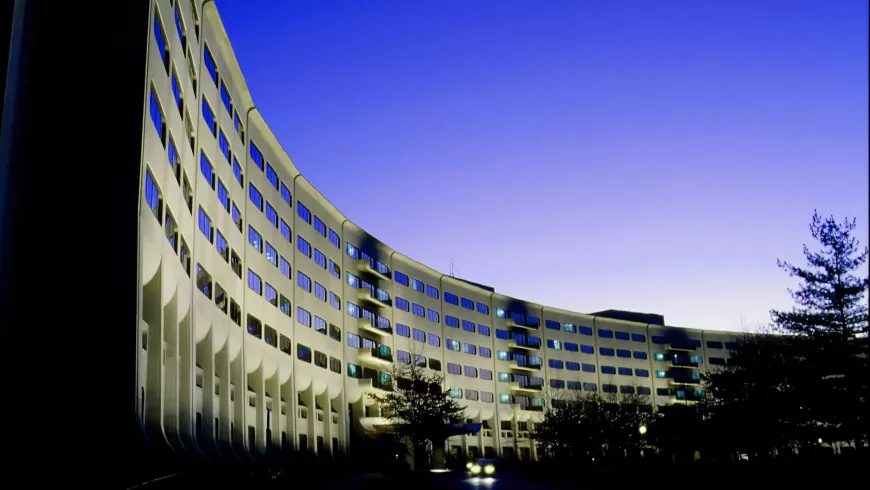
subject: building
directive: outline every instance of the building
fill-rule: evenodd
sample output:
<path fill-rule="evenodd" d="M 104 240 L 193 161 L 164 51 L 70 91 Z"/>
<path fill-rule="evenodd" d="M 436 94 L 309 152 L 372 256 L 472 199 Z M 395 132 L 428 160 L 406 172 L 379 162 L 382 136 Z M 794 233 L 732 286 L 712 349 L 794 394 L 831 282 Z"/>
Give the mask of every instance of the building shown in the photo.
<path fill-rule="evenodd" d="M 142 433 L 182 453 L 261 458 L 268 447 L 336 454 L 353 451 L 350 436 L 384 422 L 378 409 L 364 394 L 393 386 L 386 369 L 394 362 L 424 362 L 444 375 L 447 390 L 466 404 L 469 419 L 485 425 L 478 435 L 456 437 L 448 443 L 464 452 L 536 458 L 528 433 L 546 403 L 545 394 L 551 390 L 647 393 L 656 406 L 692 399 L 700 371 L 726 358 L 730 333 L 689 330 L 598 315 L 585 315 L 508 298 L 490 289 L 437 272 L 386 246 L 352 223 L 301 176 L 255 108 L 213 1 L 155 0 L 149 3 L 147 51 L 140 86 L 122 90 L 139 90 L 141 129 L 138 204 L 135 384 L 128 384 Z M 135 269 L 131 259 L 119 271 Z"/>

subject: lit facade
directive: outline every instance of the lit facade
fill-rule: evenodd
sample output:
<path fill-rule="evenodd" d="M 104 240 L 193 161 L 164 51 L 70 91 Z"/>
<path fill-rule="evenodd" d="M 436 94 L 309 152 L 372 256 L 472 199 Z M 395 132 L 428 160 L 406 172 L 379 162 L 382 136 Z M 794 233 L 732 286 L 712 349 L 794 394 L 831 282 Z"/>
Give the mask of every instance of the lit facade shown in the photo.
<path fill-rule="evenodd" d="M 377 241 L 346 218 L 300 174 L 254 105 L 213 2 L 154 0 L 151 10 L 143 116 L 139 249 L 137 416 L 149 438 L 162 438 L 177 451 L 259 458 L 267 449 L 306 450 L 322 454 L 353 452 L 349 442 L 351 431 L 363 432 L 386 421 L 365 394 L 392 387 L 387 371 L 394 362 L 419 362 L 442 373 L 446 388 L 466 405 L 469 420 L 485 424 L 479 434 L 453 437 L 447 444 L 466 453 L 536 459 L 534 444 L 528 438 L 550 395 L 586 391 L 647 394 L 655 406 L 693 399 L 701 371 L 724 360 L 735 334 L 678 328 L 572 312 L 518 300 L 435 271 Z"/>

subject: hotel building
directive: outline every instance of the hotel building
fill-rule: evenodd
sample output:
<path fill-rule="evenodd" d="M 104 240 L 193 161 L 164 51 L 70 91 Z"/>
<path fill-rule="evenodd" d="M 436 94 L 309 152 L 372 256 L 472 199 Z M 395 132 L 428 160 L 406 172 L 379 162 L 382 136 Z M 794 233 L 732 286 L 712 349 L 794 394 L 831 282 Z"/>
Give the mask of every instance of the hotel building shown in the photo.
<path fill-rule="evenodd" d="M 322 455 L 353 454 L 352 434 L 366 434 L 389 422 L 366 394 L 393 389 L 389 371 L 394 363 L 418 363 L 444 376 L 444 388 L 465 406 L 468 421 L 483 424 L 479 433 L 452 437 L 447 443 L 455 452 L 531 460 L 538 457 L 530 434 L 553 393 L 636 393 L 648 395 L 653 407 L 693 400 L 703 371 L 723 363 L 735 334 L 665 326 L 662 317 L 615 311 L 581 314 L 504 296 L 489 288 L 435 271 L 370 236 L 339 210 L 301 175 L 254 104 L 213 0 L 152 0 L 149 7 L 147 48 L 141 85 L 124 90 L 141 90 L 141 163 L 139 170 L 136 321 L 128 352 L 136 361 L 135 385 L 128 386 L 142 434 L 150 440 L 163 441 L 177 453 L 259 459 L 269 451 L 309 451 Z"/>

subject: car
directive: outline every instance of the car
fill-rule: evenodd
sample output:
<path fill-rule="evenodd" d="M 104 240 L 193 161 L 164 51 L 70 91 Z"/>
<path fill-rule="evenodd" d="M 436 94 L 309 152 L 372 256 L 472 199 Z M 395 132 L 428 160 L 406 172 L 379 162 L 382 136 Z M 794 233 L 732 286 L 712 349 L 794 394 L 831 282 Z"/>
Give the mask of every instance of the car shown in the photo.
<path fill-rule="evenodd" d="M 466 467 L 473 477 L 484 476 L 493 476 L 496 470 L 495 461 L 488 459 L 478 459 L 467 463 Z"/>

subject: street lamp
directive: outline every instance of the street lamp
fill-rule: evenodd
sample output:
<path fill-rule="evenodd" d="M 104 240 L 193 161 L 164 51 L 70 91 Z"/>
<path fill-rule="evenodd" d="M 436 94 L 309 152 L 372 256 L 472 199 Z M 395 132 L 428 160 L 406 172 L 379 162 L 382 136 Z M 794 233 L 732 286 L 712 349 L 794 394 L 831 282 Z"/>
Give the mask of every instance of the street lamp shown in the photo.
<path fill-rule="evenodd" d="M 820 444 L 824 443 L 823 442 L 822 438 L 818 438 L 818 443 Z"/>
<path fill-rule="evenodd" d="M 647 431 L 647 427 L 645 425 L 641 425 L 640 427 L 639 425 L 638 431 L 640 435 L 645 435 Z"/>

